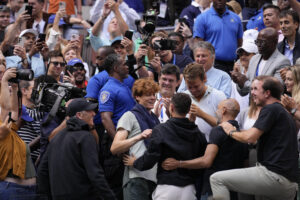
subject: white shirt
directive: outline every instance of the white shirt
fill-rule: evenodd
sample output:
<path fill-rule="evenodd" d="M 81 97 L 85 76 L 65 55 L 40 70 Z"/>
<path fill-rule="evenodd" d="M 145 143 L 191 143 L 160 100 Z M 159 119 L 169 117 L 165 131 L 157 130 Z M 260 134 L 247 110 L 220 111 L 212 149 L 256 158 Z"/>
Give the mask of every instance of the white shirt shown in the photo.
<path fill-rule="evenodd" d="M 191 93 L 188 90 L 184 92 L 188 94 L 189 94 L 192 99 L 192 103 L 196 105 L 202 110 L 206 113 L 214 117 L 218 117 L 216 115 L 217 108 L 219 103 L 222 101 L 226 99 L 226 97 L 224 93 L 209 86 L 207 86 L 207 89 L 203 97 L 199 101 L 193 97 Z M 212 128 L 212 126 L 210 125 L 205 121 L 201 118 L 197 117 L 195 123 L 203 134 L 204 134 L 208 142 L 209 138 L 209 135 Z"/>
<path fill-rule="evenodd" d="M 33 24 L 33 27 L 31 27 L 39 33 L 43 33 L 44 31 L 44 27 L 46 23 L 43 19 L 42 20 L 38 22 L 35 20 Z M 37 27 L 38 24 L 39 30 Z"/>

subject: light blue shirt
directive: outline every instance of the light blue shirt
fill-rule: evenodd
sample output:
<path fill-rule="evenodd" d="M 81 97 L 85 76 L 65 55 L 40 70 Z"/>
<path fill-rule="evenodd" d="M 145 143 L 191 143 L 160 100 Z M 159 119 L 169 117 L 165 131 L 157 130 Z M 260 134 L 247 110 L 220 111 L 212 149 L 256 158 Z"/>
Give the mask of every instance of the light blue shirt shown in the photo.
<path fill-rule="evenodd" d="M 43 58 L 40 54 L 36 54 L 31 57 L 31 60 L 28 55 L 27 53 L 27 59 L 29 66 L 33 71 L 34 73 L 34 78 L 36 78 L 40 76 L 45 74 L 46 71 L 45 66 L 43 59 Z M 17 56 L 10 56 L 6 57 L 6 66 L 7 68 L 16 67 L 19 69 L 21 69 L 23 68 L 21 60 L 22 60 L 21 57 Z"/>
<path fill-rule="evenodd" d="M 109 46 L 111 45 L 111 41 L 104 38 L 100 38 L 100 36 L 94 36 L 92 33 L 91 29 L 88 29 L 90 42 L 92 47 L 95 50 L 93 51 L 97 51 L 100 47 L 105 46 Z"/>
<path fill-rule="evenodd" d="M 210 86 L 218 90 L 223 92 L 226 96 L 228 98 L 230 98 L 231 94 L 232 87 L 231 84 L 231 79 L 229 75 L 225 72 L 221 70 L 211 67 L 206 73 L 207 80 L 206 85 Z M 183 78 L 180 86 L 177 92 L 183 92 L 187 90 L 184 78 Z"/>
<path fill-rule="evenodd" d="M 293 50 L 295 46 L 295 43 L 293 49 L 290 49 L 290 47 L 288 43 L 287 44 L 287 40 L 285 40 L 285 46 L 284 55 L 289 59 L 291 64 L 295 64 L 293 62 Z"/>

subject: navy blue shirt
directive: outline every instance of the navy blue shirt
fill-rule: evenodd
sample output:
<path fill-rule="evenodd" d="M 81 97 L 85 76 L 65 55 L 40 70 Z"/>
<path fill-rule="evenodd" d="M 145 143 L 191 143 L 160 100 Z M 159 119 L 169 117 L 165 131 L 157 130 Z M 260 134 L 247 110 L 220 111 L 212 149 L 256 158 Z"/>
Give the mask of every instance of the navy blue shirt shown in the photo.
<path fill-rule="evenodd" d="M 242 39 L 243 35 L 243 29 L 240 17 L 226 8 L 226 10 L 221 17 L 218 13 L 217 13 L 213 7 L 207 11 L 199 15 L 196 19 L 194 29 L 193 37 L 198 37 L 204 40 L 210 42 L 214 46 L 217 60 L 228 61 L 232 61 L 236 59 L 236 51 L 238 43 L 238 39 Z"/>
<path fill-rule="evenodd" d="M 128 111 L 132 109 L 136 103 L 132 96 L 131 90 L 128 87 L 128 86 L 116 79 L 112 77 L 109 78 L 109 79 L 103 87 L 100 92 L 99 101 L 99 111 L 102 112 L 111 112 L 113 113 L 112 117 L 112 121 L 116 127 L 118 121 L 123 114 Z"/>
<path fill-rule="evenodd" d="M 186 19 L 188 24 L 187 24 L 192 31 L 193 29 L 194 24 L 194 20 L 200 13 L 201 15 L 201 12 L 199 8 L 200 7 L 196 7 L 192 5 L 191 5 L 187 7 L 183 9 L 183 10 L 180 15 L 180 18 L 184 18 Z"/>
<path fill-rule="evenodd" d="M 99 96 L 99 93 L 101 89 L 109 79 L 110 76 L 109 75 L 106 70 L 103 70 L 103 71 L 95 75 L 89 80 L 86 90 L 87 94 L 85 97 L 88 98 L 92 98 L 96 100 L 98 100 Z M 128 78 L 124 79 L 124 84 L 128 86 L 131 89 L 133 85 L 135 80 L 129 74 Z M 99 112 L 95 114 L 94 120 L 94 124 L 101 124 L 101 117 Z"/>

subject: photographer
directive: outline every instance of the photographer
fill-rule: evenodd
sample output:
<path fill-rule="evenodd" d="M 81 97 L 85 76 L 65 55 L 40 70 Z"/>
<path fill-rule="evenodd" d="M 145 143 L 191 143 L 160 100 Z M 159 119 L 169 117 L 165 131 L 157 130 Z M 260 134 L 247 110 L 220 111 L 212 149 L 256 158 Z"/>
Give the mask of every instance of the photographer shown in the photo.
<path fill-rule="evenodd" d="M 17 84 L 8 82 L 11 78 L 16 78 L 16 68 L 11 68 L 6 71 L 1 82 L 1 93 L 0 97 L 1 101 L 1 111 L 0 115 L 1 119 L 0 132 L 0 158 L 1 162 L 0 173 L 0 199 L 6 200 L 9 199 L 15 199 L 19 197 L 34 197 L 36 190 L 36 172 L 30 157 L 30 148 L 21 139 L 17 134 L 18 127 L 17 123 L 18 117 L 18 103 L 17 92 L 18 88 Z M 11 92 L 10 90 L 10 86 L 11 84 Z"/>
<path fill-rule="evenodd" d="M 163 50 L 166 49 L 173 49 L 169 47 L 170 46 L 165 47 L 161 45 L 161 41 L 165 39 L 167 39 L 167 35 L 163 32 L 157 32 L 152 35 L 152 36 L 149 41 L 150 41 L 151 47 L 152 49 L 155 53 L 155 57 L 151 60 L 150 61 L 150 67 L 151 67 L 148 72 L 150 77 L 154 78 L 156 80 L 158 79 L 158 75 L 160 72 L 164 64 L 170 63 L 179 67 L 182 73 L 186 65 L 193 62 L 193 61 L 190 57 L 183 55 L 174 54 L 171 50 Z"/>
<path fill-rule="evenodd" d="M 13 67 L 17 66 L 19 69 L 23 68 L 28 69 L 28 68 L 33 70 L 34 71 L 34 75 L 35 77 L 39 77 L 41 75 L 45 74 L 45 66 L 44 62 L 47 58 L 48 52 L 48 48 L 45 42 L 38 39 L 37 38 L 38 35 L 36 31 L 32 29 L 25 29 L 20 33 L 19 38 L 19 42 L 16 46 L 15 44 L 14 52 L 15 56 L 12 56 L 6 57 L 7 68 Z"/>

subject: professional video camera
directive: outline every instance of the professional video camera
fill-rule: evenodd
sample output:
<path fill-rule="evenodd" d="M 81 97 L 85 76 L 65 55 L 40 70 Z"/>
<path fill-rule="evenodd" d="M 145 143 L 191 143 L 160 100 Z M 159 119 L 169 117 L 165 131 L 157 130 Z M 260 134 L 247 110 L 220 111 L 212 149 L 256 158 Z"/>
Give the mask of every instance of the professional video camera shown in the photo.
<path fill-rule="evenodd" d="M 32 96 L 32 100 L 39 109 L 41 111 L 49 113 L 49 116 L 45 123 L 49 120 L 56 116 L 62 119 L 65 117 L 66 113 L 65 105 L 67 101 L 71 99 L 76 98 L 84 97 L 87 93 L 85 91 L 70 84 L 66 83 L 59 84 L 57 83 L 50 83 L 40 82 L 36 89 L 33 89 Z"/>
<path fill-rule="evenodd" d="M 153 48 L 155 50 L 175 50 L 176 48 L 176 42 L 178 41 L 167 39 L 160 39 L 162 40 L 158 40 L 154 41 Z"/>
<path fill-rule="evenodd" d="M 29 69 L 17 69 L 16 78 L 11 78 L 9 81 L 9 82 L 18 83 L 20 79 L 21 80 L 25 80 L 29 81 L 33 80 L 34 76 L 34 74 L 33 70 Z"/>

